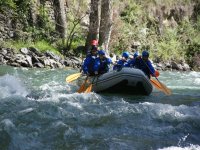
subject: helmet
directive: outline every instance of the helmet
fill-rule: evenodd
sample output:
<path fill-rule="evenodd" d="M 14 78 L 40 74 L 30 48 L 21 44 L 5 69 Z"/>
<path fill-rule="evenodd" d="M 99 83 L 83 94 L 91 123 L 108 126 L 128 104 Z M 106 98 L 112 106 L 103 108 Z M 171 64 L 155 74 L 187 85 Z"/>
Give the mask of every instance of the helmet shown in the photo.
<path fill-rule="evenodd" d="M 142 52 L 142 57 L 149 57 L 149 52 L 145 50 Z"/>
<path fill-rule="evenodd" d="M 134 56 L 135 59 L 138 55 L 139 57 L 139 53 L 137 52 L 135 52 L 133 56 Z"/>
<path fill-rule="evenodd" d="M 122 57 L 128 58 L 129 56 L 129 52 L 123 52 L 122 55 Z"/>
<path fill-rule="evenodd" d="M 101 50 L 97 53 L 100 55 L 105 55 L 105 51 L 103 50 Z"/>
<path fill-rule="evenodd" d="M 91 45 L 93 45 L 97 46 L 98 44 L 98 40 L 92 40 L 91 43 Z"/>

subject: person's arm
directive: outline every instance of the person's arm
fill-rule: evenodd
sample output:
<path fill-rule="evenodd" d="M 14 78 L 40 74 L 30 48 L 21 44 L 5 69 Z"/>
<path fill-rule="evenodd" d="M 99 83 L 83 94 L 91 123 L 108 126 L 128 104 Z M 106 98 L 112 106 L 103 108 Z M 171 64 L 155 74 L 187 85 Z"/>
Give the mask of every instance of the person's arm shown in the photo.
<path fill-rule="evenodd" d="M 155 71 L 154 67 L 153 67 L 151 62 L 148 60 L 147 63 L 148 67 L 150 70 L 151 75 L 154 76 L 155 76 Z"/>
<path fill-rule="evenodd" d="M 113 66 L 113 70 L 117 70 L 119 66 L 121 66 L 122 63 L 121 60 L 118 60 L 116 64 Z"/>
<path fill-rule="evenodd" d="M 136 59 L 132 59 L 128 61 L 129 62 L 125 64 L 125 67 L 134 67 L 135 65 L 135 63 Z"/>
<path fill-rule="evenodd" d="M 88 74 L 88 65 L 90 62 L 90 58 L 88 57 L 86 57 L 85 61 L 84 59 L 83 70 L 84 74 Z"/>

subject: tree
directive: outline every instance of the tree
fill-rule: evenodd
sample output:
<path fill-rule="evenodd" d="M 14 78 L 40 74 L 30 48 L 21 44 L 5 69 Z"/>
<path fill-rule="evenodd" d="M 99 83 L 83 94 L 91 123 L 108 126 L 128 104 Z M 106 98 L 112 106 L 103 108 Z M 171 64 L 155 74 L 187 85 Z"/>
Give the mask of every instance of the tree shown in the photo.
<path fill-rule="evenodd" d="M 56 28 L 55 26 L 57 32 L 59 33 L 61 38 L 64 40 L 66 38 L 67 28 L 66 16 L 65 7 L 65 0 L 53 0 L 54 10 L 55 19 L 56 23 Z"/>
<path fill-rule="evenodd" d="M 90 10 L 89 23 L 89 31 L 87 36 L 86 45 L 86 49 L 88 49 L 90 44 L 90 41 L 94 39 L 97 39 L 98 38 L 99 26 L 100 22 L 99 19 L 100 21 L 99 16 L 99 8 L 100 0 L 91 0 Z"/>
<path fill-rule="evenodd" d="M 112 0 L 102 0 L 101 3 L 101 18 L 100 22 L 99 39 L 99 45 L 101 45 L 105 50 L 107 54 L 109 53 L 108 48 L 111 34 L 112 24 L 113 9 L 112 8 Z"/>

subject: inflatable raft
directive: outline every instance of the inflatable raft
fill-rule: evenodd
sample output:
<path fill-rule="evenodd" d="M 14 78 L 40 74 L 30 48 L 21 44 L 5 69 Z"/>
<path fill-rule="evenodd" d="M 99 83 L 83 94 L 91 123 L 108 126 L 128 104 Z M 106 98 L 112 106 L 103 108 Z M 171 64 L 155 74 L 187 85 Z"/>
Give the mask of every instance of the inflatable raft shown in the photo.
<path fill-rule="evenodd" d="M 93 83 L 92 90 L 93 91 L 98 93 L 99 92 L 118 93 L 130 94 L 137 95 L 150 95 L 153 89 L 152 85 L 149 79 L 148 78 L 141 70 L 133 68 L 123 68 L 119 71 L 116 71 L 114 70 L 99 76 L 90 78 L 90 82 Z"/>

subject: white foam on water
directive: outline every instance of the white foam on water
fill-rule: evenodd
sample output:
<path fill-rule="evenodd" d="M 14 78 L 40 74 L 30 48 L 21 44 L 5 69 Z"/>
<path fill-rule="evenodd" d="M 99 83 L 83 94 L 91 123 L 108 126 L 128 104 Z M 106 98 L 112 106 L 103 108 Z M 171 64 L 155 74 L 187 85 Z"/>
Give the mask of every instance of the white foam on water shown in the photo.
<path fill-rule="evenodd" d="M 190 146 L 185 147 L 181 147 L 173 146 L 159 149 L 157 150 L 200 150 L 200 145 L 195 145 L 191 144 Z"/>
<path fill-rule="evenodd" d="M 168 88 L 173 89 L 188 89 L 193 90 L 191 89 L 196 90 L 200 89 L 200 86 L 180 86 L 176 85 L 178 86 L 168 86 Z"/>
<path fill-rule="evenodd" d="M 11 138 L 11 141 L 9 145 L 10 148 L 8 149 L 18 149 L 22 150 L 29 149 L 38 149 L 38 147 L 42 147 L 43 145 L 39 142 L 38 142 L 35 140 L 30 140 L 30 138 L 26 135 L 21 133 L 18 129 L 10 119 L 5 119 L 0 122 L 1 127 L 2 126 L 3 126 L 3 130 L 4 130 L 8 133 Z M 28 143 L 30 144 L 27 144 Z"/>
<path fill-rule="evenodd" d="M 28 93 L 26 89 L 21 80 L 14 76 L 6 74 L 6 75 L 0 77 L 0 98 L 3 98 L 15 95 L 17 95 L 25 97 Z"/>
<path fill-rule="evenodd" d="M 26 114 L 31 112 L 35 110 L 34 108 L 29 108 L 22 110 L 17 113 L 21 114 Z"/>
<path fill-rule="evenodd" d="M 149 111 L 147 112 L 154 118 L 171 121 L 175 121 L 180 120 L 178 121 L 183 121 L 188 119 L 199 120 L 200 112 L 199 106 L 185 106 L 187 105 L 174 106 L 167 104 L 160 104 L 145 102 L 146 103 L 142 103 L 142 107 L 144 112 L 142 113 L 145 113 L 145 111 Z"/>

